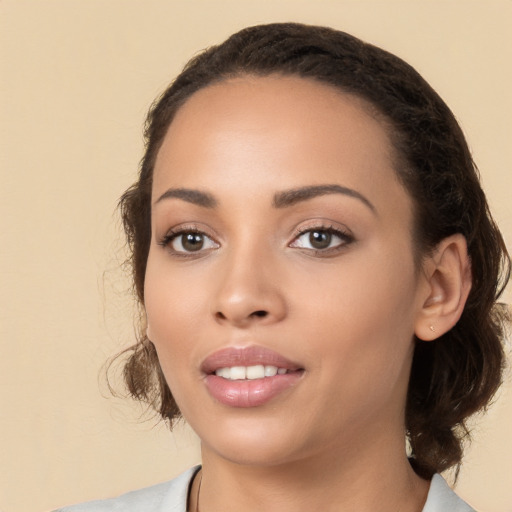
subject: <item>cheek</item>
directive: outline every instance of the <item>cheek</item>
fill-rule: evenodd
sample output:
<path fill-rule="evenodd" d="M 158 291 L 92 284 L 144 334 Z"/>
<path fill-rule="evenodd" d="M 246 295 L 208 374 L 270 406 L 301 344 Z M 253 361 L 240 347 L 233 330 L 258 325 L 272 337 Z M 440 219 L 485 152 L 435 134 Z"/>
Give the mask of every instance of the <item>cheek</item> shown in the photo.
<path fill-rule="evenodd" d="M 349 262 L 336 273 L 336 278 L 310 280 L 308 294 L 310 298 L 307 311 L 302 312 L 312 320 L 303 323 L 309 338 L 315 340 L 307 349 L 312 358 L 319 352 L 325 354 L 319 363 L 336 371 L 351 375 L 359 373 L 375 380 L 377 374 L 383 379 L 395 380 L 409 362 L 411 354 L 414 328 L 416 284 L 415 270 L 412 262 L 399 257 L 389 258 L 380 251 L 380 257 L 370 258 L 364 262 L 358 261 L 356 266 Z M 319 282 L 325 282 L 327 286 L 320 286 Z M 305 308 L 298 303 L 297 308 Z"/>
<path fill-rule="evenodd" d="M 147 329 L 148 338 L 155 344 L 163 369 L 166 373 L 166 367 L 174 361 L 175 357 L 169 358 L 164 355 L 177 355 L 191 345 L 189 339 L 192 327 L 202 320 L 199 313 L 201 297 L 197 292 L 197 286 L 189 278 L 185 280 L 180 279 L 180 274 L 169 270 L 165 257 L 158 255 L 154 256 L 150 251 L 145 279 L 145 309 L 147 317 L 148 331 Z"/>
<path fill-rule="evenodd" d="M 155 347 L 164 376 L 174 398 L 183 414 L 186 414 L 186 401 L 182 398 L 187 395 L 188 384 L 193 373 L 193 344 L 190 339 L 194 335 L 192 326 L 197 325 L 199 314 L 193 310 L 197 307 L 191 293 L 186 293 L 187 285 L 182 283 L 170 274 L 162 271 L 162 266 L 157 265 L 149 258 L 145 283 L 145 306 L 148 326 L 147 335 Z"/>
<path fill-rule="evenodd" d="M 332 268 L 325 268 L 315 273 L 311 273 L 297 302 L 297 308 L 301 303 L 314 308 L 316 316 L 321 315 L 324 319 L 324 325 L 331 323 L 335 326 L 339 323 L 358 329 L 367 329 L 376 324 L 380 325 L 380 330 L 386 330 L 404 322 L 413 313 L 417 286 L 414 266 L 411 258 L 407 258 L 381 248 L 376 248 L 368 255 L 354 254 L 344 259 L 342 263 Z"/>
<path fill-rule="evenodd" d="M 321 329 L 310 329 L 309 335 L 316 338 L 313 347 L 307 347 L 314 365 L 315 374 L 319 376 L 318 389 L 331 389 L 324 399 L 323 409 L 339 412 L 325 417 L 326 428 L 338 429 L 337 420 L 340 415 L 355 426 L 370 422 L 377 418 L 400 417 L 408 384 L 413 348 L 410 303 L 392 296 L 396 289 L 389 280 L 373 281 L 373 287 L 362 287 L 347 279 L 347 287 L 354 285 L 353 293 L 348 296 L 339 295 L 338 307 L 334 306 L 336 300 L 331 300 L 328 307 L 316 313 Z"/>
<path fill-rule="evenodd" d="M 168 255 L 162 250 L 152 248 L 149 253 L 146 271 L 144 291 L 145 301 L 145 306 L 151 333 L 165 336 L 173 332 L 173 328 L 179 328 L 181 324 L 187 324 L 187 317 L 199 314 L 200 304 L 204 301 L 205 281 L 197 272 L 178 271 L 170 264 Z"/>

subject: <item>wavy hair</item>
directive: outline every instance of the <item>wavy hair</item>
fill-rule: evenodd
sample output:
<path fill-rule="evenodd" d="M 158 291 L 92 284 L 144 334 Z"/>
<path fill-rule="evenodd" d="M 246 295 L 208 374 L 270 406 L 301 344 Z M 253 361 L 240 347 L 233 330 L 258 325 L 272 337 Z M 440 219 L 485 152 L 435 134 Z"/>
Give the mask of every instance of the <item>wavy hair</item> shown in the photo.
<path fill-rule="evenodd" d="M 249 27 L 233 35 L 220 45 L 209 48 L 191 60 L 180 74 L 150 109 L 145 126 L 146 147 L 137 182 L 126 191 L 120 200 L 120 208 L 129 249 L 134 289 L 142 310 L 139 340 L 125 353 L 124 376 L 130 396 L 151 404 L 170 424 L 181 415 L 160 367 L 154 346 L 145 336 L 144 315 L 144 279 L 150 241 L 150 208 L 152 177 L 155 160 L 167 130 L 180 106 L 197 91 L 216 82 L 243 75 L 265 76 L 272 74 L 290 75 L 316 80 L 363 99 L 377 112 L 390 136 L 396 154 L 395 171 L 414 201 L 414 244 L 420 257 L 428 253 L 445 237 L 459 232 L 466 238 L 472 271 L 472 288 L 461 318 L 453 328 L 434 342 L 427 343 L 416 339 L 406 406 L 406 427 L 415 471 L 426 478 L 460 463 L 467 430 L 466 421 L 469 416 L 487 406 L 501 383 L 504 358 L 502 342 L 508 315 L 497 301 L 509 278 L 510 260 L 502 237 L 490 213 L 477 171 L 461 129 L 449 108 L 424 79 L 409 65 L 394 55 L 343 32 L 324 27 L 285 23 Z"/>

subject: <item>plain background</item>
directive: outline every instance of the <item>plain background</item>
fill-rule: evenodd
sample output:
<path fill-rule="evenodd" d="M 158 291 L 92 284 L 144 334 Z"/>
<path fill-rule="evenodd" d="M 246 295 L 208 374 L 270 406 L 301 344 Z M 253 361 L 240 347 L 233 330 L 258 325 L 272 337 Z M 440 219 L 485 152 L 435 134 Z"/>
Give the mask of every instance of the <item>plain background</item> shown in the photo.
<path fill-rule="evenodd" d="M 494 213 L 511 248 L 512 237 L 511 174 L 512 155 L 511 42 L 512 1 L 470 1 L 318 1 L 32 0 L 0 0 L 0 180 L 0 508 L 5 512 L 37 512 L 88 499 L 108 496 L 171 478 L 200 459 L 196 439 L 185 426 L 172 436 L 131 401 L 110 397 L 101 369 L 107 358 L 132 342 L 134 310 L 129 283 L 121 267 L 124 256 L 122 237 L 115 206 L 119 195 L 134 179 L 143 148 L 141 131 L 147 107 L 192 55 L 245 26 L 264 22 L 291 21 L 331 25 L 388 49 L 413 64 L 441 94 L 454 111 L 468 137 Z M 512 512 L 512 388 L 509 370 L 507 384 L 484 420 L 477 423 L 473 444 L 461 472 L 457 491 L 477 508 L 487 512 Z"/>

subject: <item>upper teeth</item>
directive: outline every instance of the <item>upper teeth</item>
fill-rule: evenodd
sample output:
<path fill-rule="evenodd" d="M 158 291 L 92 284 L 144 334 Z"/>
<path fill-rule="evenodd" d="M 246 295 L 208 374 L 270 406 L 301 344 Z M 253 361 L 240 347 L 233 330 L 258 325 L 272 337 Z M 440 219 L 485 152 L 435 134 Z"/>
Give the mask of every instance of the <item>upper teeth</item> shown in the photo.
<path fill-rule="evenodd" d="M 272 377 L 278 374 L 282 375 L 288 371 L 284 368 L 279 368 L 275 366 L 267 365 L 255 365 L 253 366 L 239 366 L 219 368 L 215 372 L 216 375 L 230 380 L 242 380 L 246 379 L 250 380 L 259 379 L 266 377 Z"/>

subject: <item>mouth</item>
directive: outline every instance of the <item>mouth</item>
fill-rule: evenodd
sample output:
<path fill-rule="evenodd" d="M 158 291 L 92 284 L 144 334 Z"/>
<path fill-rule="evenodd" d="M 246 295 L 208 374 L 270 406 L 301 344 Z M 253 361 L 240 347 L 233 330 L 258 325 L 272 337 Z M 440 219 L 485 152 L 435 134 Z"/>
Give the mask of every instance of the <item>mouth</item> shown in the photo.
<path fill-rule="evenodd" d="M 286 368 L 281 368 L 271 365 L 254 365 L 252 366 L 238 366 L 218 368 L 214 373 L 217 376 L 230 380 L 254 380 L 273 377 L 277 375 L 284 375 L 293 371 L 300 371 L 298 370 L 290 370 Z"/>
<path fill-rule="evenodd" d="M 255 407 L 263 405 L 272 400 L 299 383 L 305 371 L 302 366 L 289 360 L 272 350 L 257 346 L 242 347 L 230 347 L 218 351 L 206 358 L 201 366 L 201 370 L 205 376 L 204 381 L 209 394 L 217 401 L 231 407 Z"/>

